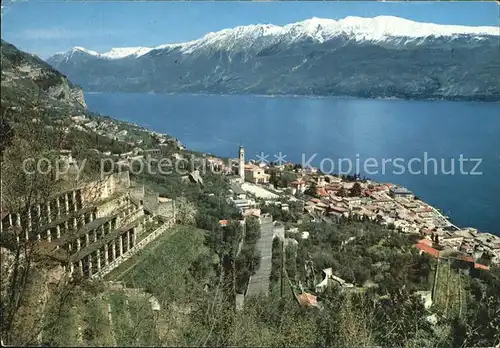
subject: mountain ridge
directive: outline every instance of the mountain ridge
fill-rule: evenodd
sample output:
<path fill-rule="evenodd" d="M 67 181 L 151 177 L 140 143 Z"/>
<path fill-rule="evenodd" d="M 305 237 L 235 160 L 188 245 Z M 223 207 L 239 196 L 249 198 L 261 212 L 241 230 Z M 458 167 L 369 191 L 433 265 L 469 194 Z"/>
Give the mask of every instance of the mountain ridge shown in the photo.
<path fill-rule="evenodd" d="M 325 39 L 320 35 L 315 37 L 314 35 L 322 31 L 331 37 L 345 33 L 352 35 L 359 41 L 368 40 L 374 40 L 383 41 L 384 37 L 407 37 L 420 38 L 428 36 L 483 35 L 500 36 L 500 29 L 488 26 L 473 26 L 445 25 L 417 22 L 393 16 L 378 16 L 372 18 L 349 16 L 340 20 L 314 17 L 301 21 L 281 26 L 270 24 L 259 24 L 234 27 L 208 33 L 198 39 L 189 41 L 165 44 L 154 47 L 119 47 L 113 48 L 106 52 L 101 53 L 78 46 L 73 47 L 70 51 L 57 53 L 53 56 L 70 54 L 77 50 L 99 57 L 111 59 L 118 59 L 131 56 L 140 57 L 154 50 L 179 47 L 189 47 L 194 44 L 231 34 L 260 33 L 264 36 L 269 35 L 284 35 L 298 28 L 303 28 L 302 33 L 311 35 L 320 41 Z M 372 28 L 372 33 L 367 29 Z"/>
<path fill-rule="evenodd" d="M 286 25 L 282 27 L 269 24 L 242 26 L 207 34 L 197 40 L 154 47 L 115 48 L 104 54 L 78 47 L 67 52 L 50 57 L 47 62 L 79 84 L 87 91 L 116 92 L 191 93 L 288 95 L 351 96 L 377 98 L 476 100 L 491 101 L 500 100 L 500 84 L 494 76 L 500 76 L 499 44 L 500 33 L 493 27 L 450 26 L 415 22 L 396 17 L 381 16 L 372 18 L 348 17 L 338 21 L 316 18 Z"/>

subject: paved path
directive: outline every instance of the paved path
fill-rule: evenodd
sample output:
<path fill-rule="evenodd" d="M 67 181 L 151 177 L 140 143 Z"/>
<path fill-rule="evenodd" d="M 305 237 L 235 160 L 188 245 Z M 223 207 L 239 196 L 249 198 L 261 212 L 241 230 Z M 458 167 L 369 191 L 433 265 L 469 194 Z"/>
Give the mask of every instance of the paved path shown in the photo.
<path fill-rule="evenodd" d="M 271 260 L 272 256 L 273 230 L 272 216 L 268 218 L 263 218 L 261 222 L 261 236 L 256 245 L 257 250 L 259 250 L 261 255 L 260 265 L 255 274 L 250 279 L 247 291 L 246 296 L 257 295 L 263 293 L 267 294 L 269 291 L 269 281 L 272 264 Z"/>

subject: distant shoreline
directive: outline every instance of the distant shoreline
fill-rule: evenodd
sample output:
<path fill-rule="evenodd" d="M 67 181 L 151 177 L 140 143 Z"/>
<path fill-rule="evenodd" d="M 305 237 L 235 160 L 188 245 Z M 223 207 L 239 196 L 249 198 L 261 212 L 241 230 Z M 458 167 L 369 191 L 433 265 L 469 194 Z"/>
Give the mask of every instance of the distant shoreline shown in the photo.
<path fill-rule="evenodd" d="M 187 92 L 138 92 L 116 91 L 86 91 L 82 89 L 83 93 L 91 95 L 106 94 L 125 94 L 146 95 L 146 94 L 158 96 L 180 96 L 184 95 L 189 96 L 207 96 L 230 97 L 241 97 L 270 98 L 293 99 L 341 99 L 364 100 L 400 101 L 411 102 L 470 102 L 477 103 L 500 104 L 500 96 L 492 100 L 485 100 L 464 98 L 460 97 L 452 98 L 423 98 L 419 99 L 413 98 L 389 97 L 366 97 L 347 95 L 326 95 L 304 94 L 264 94 L 242 93 L 205 93 L 201 92 L 197 93 Z"/>

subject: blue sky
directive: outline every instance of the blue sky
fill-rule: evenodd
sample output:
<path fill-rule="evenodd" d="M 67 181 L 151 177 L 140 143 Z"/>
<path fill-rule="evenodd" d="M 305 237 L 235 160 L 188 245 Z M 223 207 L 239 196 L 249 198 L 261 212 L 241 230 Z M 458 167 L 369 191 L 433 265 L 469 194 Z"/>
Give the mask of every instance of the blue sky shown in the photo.
<path fill-rule="evenodd" d="M 282 25 L 314 17 L 339 19 L 348 16 L 372 17 L 379 15 L 392 15 L 418 21 L 446 24 L 499 26 L 499 6 L 494 2 L 319 2 L 177 2 L 54 1 L 31 0 L 26 2 L 16 2 L 9 5 L 2 12 L 2 38 L 24 50 L 45 58 L 55 53 L 68 50 L 74 46 L 79 46 L 98 51 L 106 51 L 113 47 L 145 46 L 150 47 L 167 43 L 180 42 L 198 38 L 209 32 L 240 25 L 267 23 Z"/>

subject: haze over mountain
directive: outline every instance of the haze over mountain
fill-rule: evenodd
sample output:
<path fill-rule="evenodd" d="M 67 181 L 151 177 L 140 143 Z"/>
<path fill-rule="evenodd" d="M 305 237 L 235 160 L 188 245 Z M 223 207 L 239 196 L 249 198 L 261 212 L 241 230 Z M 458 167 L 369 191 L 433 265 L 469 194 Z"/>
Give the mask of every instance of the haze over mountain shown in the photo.
<path fill-rule="evenodd" d="M 416 22 L 396 17 L 380 16 L 373 18 L 350 17 L 340 20 L 314 18 L 282 26 L 261 24 L 237 27 L 207 34 L 199 39 L 188 42 L 162 45 L 154 48 L 143 47 L 115 48 L 105 53 L 99 53 L 80 47 L 50 57 L 47 61 L 87 91 L 118 92 L 191 93 L 251 93 L 255 94 L 344 95 L 363 97 L 393 97 L 419 99 L 433 99 L 437 98 L 492 101 L 500 100 L 500 32 L 498 28 L 442 25 Z"/>

